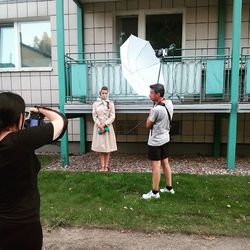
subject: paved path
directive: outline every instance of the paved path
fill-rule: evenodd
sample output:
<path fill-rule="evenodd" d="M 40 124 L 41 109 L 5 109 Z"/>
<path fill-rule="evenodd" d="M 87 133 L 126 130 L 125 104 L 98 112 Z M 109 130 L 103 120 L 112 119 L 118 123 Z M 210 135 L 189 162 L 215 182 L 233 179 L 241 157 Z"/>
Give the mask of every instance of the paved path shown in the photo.
<path fill-rule="evenodd" d="M 73 250 L 99 250 L 155 250 L 250 250 L 250 238 L 218 237 L 208 236 L 173 234 L 148 234 L 137 232 L 124 232 L 95 229 L 83 229 L 80 228 L 76 229 L 58 229 L 48 232 L 48 230 L 44 229 L 44 249 Z"/>

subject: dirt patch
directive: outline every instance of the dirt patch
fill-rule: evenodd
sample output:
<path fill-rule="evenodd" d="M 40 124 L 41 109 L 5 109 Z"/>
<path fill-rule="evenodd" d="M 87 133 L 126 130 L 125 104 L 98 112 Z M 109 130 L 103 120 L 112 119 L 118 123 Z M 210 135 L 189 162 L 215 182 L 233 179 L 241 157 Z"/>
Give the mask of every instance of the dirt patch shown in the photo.
<path fill-rule="evenodd" d="M 176 234 L 149 234 L 138 232 L 129 232 L 94 229 L 73 228 L 69 229 L 60 228 L 50 231 L 45 228 L 44 231 L 44 240 L 43 249 L 54 250 L 58 249 L 63 250 L 95 250 L 99 249 L 106 250 L 161 250 L 179 249 L 184 250 L 199 250 L 203 249 L 223 250 L 245 250 L 250 249 L 250 238 L 219 237 L 211 236 L 190 235 Z"/>

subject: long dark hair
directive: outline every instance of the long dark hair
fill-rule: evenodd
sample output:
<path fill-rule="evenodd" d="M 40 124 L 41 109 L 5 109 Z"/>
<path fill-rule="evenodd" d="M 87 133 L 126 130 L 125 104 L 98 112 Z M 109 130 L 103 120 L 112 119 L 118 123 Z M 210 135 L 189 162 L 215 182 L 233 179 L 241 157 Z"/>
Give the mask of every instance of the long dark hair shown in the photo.
<path fill-rule="evenodd" d="M 18 127 L 18 125 L 21 113 L 23 113 L 24 115 L 25 109 L 25 103 L 23 99 L 20 95 L 10 92 L 3 92 L 1 93 L 0 94 L 0 132 L 6 129 L 15 125 Z"/>

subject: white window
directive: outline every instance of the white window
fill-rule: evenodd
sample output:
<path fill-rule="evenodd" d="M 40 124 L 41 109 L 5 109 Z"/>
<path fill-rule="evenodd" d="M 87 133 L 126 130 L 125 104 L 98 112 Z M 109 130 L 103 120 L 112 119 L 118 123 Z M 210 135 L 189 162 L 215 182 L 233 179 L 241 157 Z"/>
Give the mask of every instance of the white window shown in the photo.
<path fill-rule="evenodd" d="M 14 41 L 14 27 L 15 26 L 7 24 L 9 25 L 4 25 L 0 26 L 0 67 L 6 67 L 11 68 L 17 66 L 15 65 L 16 59 Z"/>
<path fill-rule="evenodd" d="M 50 68 L 52 63 L 51 56 L 51 36 L 50 21 L 37 21 L 35 22 L 17 22 L 10 24 L 0 25 L 0 70 L 34 70 Z"/>

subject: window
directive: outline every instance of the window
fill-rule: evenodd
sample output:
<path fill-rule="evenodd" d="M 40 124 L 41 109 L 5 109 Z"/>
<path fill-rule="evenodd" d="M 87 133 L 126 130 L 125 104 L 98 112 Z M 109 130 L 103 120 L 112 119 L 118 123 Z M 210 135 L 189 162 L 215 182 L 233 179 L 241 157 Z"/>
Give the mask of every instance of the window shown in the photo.
<path fill-rule="evenodd" d="M 22 67 L 46 67 L 51 66 L 51 37 L 49 23 L 47 22 L 41 22 L 37 23 L 20 23 L 20 39 L 21 57 Z"/>
<path fill-rule="evenodd" d="M 120 47 L 127 39 L 131 34 L 138 36 L 138 17 L 136 16 L 120 16 L 122 17 L 117 17 L 116 24 L 116 34 L 117 42 L 116 40 L 117 46 L 117 51 L 119 51 Z"/>
<path fill-rule="evenodd" d="M 7 25 L 5 26 L 0 26 L 0 67 L 15 67 L 15 56 L 16 58 L 14 51 L 15 51 L 14 46 L 14 32 L 13 25 Z"/>
<path fill-rule="evenodd" d="M 168 48 L 174 43 L 176 50 L 169 51 L 169 56 L 181 56 L 181 50 L 182 46 L 183 14 L 149 14 L 139 13 L 138 15 L 124 16 L 116 16 L 116 48 L 118 52 L 120 47 L 126 40 L 131 34 L 138 36 L 140 33 L 140 37 L 145 39 L 149 41 L 152 47 L 156 50 L 162 48 Z"/>
<path fill-rule="evenodd" d="M 38 21 L 36 22 L 22 22 L 10 24 L 4 26 L 0 24 L 0 68 L 13 68 L 17 69 L 32 68 L 38 68 L 51 67 L 51 38 L 50 21 Z"/>
<path fill-rule="evenodd" d="M 154 49 L 167 48 L 172 44 L 175 44 L 176 48 L 181 48 L 182 46 L 182 14 L 166 14 L 162 15 L 147 15 L 146 18 L 146 40 L 148 40 L 151 44 Z M 172 55 L 181 55 L 181 50 L 176 50 L 178 51 L 171 51 Z"/>

